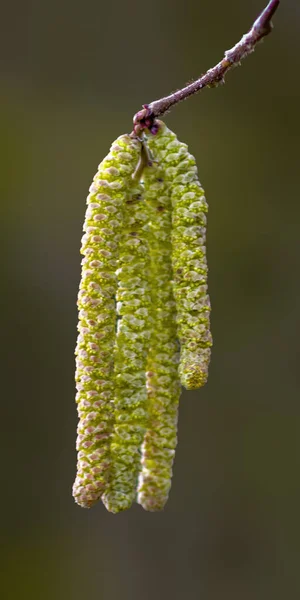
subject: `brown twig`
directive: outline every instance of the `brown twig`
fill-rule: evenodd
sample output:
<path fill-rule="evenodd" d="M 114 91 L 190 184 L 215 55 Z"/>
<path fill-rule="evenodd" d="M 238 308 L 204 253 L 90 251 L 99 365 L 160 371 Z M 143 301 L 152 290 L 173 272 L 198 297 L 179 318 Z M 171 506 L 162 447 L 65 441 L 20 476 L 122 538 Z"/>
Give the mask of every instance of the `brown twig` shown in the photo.
<path fill-rule="evenodd" d="M 216 65 L 194 82 L 175 92 L 163 98 L 144 105 L 142 109 L 133 118 L 134 126 L 133 135 L 140 135 L 144 129 L 149 129 L 154 135 L 157 131 L 156 117 L 157 118 L 165 114 L 171 107 L 206 87 L 214 87 L 224 82 L 224 78 L 227 72 L 235 66 L 239 65 L 242 59 L 254 51 L 256 44 L 272 31 L 273 26 L 271 20 L 280 3 L 280 0 L 271 0 L 256 20 L 250 29 L 233 48 L 225 52 L 223 59 Z"/>

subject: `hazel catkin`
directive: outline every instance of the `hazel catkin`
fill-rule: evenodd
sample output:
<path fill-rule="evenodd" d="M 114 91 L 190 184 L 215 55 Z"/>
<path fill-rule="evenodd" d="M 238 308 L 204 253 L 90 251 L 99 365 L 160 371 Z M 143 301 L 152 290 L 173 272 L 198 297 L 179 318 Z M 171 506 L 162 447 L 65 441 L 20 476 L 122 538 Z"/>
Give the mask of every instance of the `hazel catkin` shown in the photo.
<path fill-rule="evenodd" d="M 172 206 L 172 231 L 171 236 L 172 248 L 173 290 L 176 303 L 177 317 L 177 332 L 181 347 L 180 356 L 179 372 L 182 385 L 189 389 L 195 389 L 204 385 L 207 381 L 212 342 L 212 337 L 210 331 L 210 301 L 207 292 L 206 227 L 206 216 L 208 208 L 203 189 L 199 181 L 195 159 L 189 152 L 186 144 L 179 142 L 175 134 L 169 130 L 163 122 L 158 121 L 158 133 L 154 136 L 149 133 L 148 144 L 156 159 L 164 170 L 166 179 L 170 189 Z"/>
<path fill-rule="evenodd" d="M 152 316 L 153 322 L 147 364 L 148 423 L 141 451 L 141 459 L 142 467 L 139 477 L 137 501 L 148 511 L 162 510 L 166 503 L 171 485 L 172 469 L 177 441 L 178 406 L 181 389 L 178 373 L 179 349 L 176 330 L 176 310 L 172 287 L 171 238 L 171 198 L 163 170 L 159 164 L 154 163 L 145 169 L 143 176 L 146 203 L 149 207 L 149 241 L 151 265 Z"/>
<path fill-rule="evenodd" d="M 78 457 L 76 478 L 73 488 L 74 500 L 83 507 L 91 507 L 101 498 L 107 509 L 114 513 L 127 509 L 135 499 L 145 510 L 154 511 L 163 509 L 169 495 L 177 437 L 178 406 L 182 383 L 188 390 L 203 386 L 207 380 L 212 340 L 210 329 L 210 303 L 207 291 L 206 230 L 207 203 L 198 177 L 195 159 L 164 123 L 158 121 L 142 140 L 128 135 L 120 136 L 112 146 L 109 154 L 101 163 L 90 188 L 82 241 L 82 274 L 78 298 L 79 319 L 76 352 L 76 379 L 79 422 L 77 442 Z"/>
<path fill-rule="evenodd" d="M 73 495 L 77 504 L 89 508 L 99 500 L 107 486 L 111 468 L 110 443 L 113 421 L 114 380 L 113 365 L 113 353 L 115 342 L 116 316 L 115 305 L 115 296 L 117 288 L 117 277 L 116 272 L 119 256 L 119 241 L 123 226 L 123 212 L 132 178 L 140 154 L 140 143 L 128 135 L 123 135 L 114 142 L 108 155 L 99 166 L 88 196 L 81 251 L 84 257 L 82 261 L 82 272 L 78 300 L 79 319 L 76 352 L 76 377 L 78 413 L 79 417 L 77 443 L 78 456 L 76 480 L 73 486 Z"/>
<path fill-rule="evenodd" d="M 149 220 L 148 209 L 145 203 L 143 186 L 139 183 L 133 182 L 129 191 L 124 210 L 124 217 L 120 243 L 119 265 L 117 270 L 118 286 L 116 293 L 118 321 L 114 355 L 115 392 L 114 401 L 114 422 L 111 440 L 111 455 L 112 459 L 110 483 L 102 499 L 107 509 L 115 513 L 129 508 L 135 498 L 138 475 L 140 468 L 140 450 L 144 435 L 148 417 L 146 383 L 146 362 L 151 331 L 150 258 L 148 244 L 148 224 Z"/>

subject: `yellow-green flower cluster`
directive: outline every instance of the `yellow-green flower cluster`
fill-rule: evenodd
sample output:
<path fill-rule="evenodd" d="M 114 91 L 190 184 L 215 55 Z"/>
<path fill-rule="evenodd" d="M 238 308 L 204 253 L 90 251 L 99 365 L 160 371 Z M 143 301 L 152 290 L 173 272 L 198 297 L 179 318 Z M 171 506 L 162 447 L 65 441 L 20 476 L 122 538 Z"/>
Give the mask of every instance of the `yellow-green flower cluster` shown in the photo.
<path fill-rule="evenodd" d="M 169 190 L 164 176 L 164 172 L 158 163 L 154 163 L 144 170 L 145 201 L 149 207 L 150 224 L 149 222 L 152 293 L 152 307 L 153 325 L 147 364 L 148 410 L 149 414 L 147 429 L 142 447 L 142 468 L 139 479 L 138 492 L 138 502 L 147 510 L 154 511 L 162 509 L 166 503 L 171 485 L 172 468 L 177 440 L 178 403 L 181 390 L 178 374 L 179 348 L 176 330 L 176 309 L 172 289 L 171 234 L 171 200 Z M 155 137 L 152 145 L 149 139 L 149 146 L 155 156 Z"/>
<path fill-rule="evenodd" d="M 206 231 L 206 215 L 208 208 L 203 189 L 199 181 L 195 159 L 188 151 L 187 145 L 179 142 L 175 134 L 168 129 L 163 122 L 159 122 L 159 131 L 153 139 L 152 144 L 155 148 L 156 158 L 164 170 L 166 181 L 171 192 L 172 210 L 172 229 L 171 240 L 172 244 L 173 290 L 176 303 L 177 315 L 177 333 L 181 344 L 179 372 L 182 384 L 188 389 L 195 389 L 204 385 L 207 381 L 212 342 L 210 330 L 210 302 L 207 290 Z"/>
<path fill-rule="evenodd" d="M 78 413 L 79 417 L 77 444 L 78 455 L 77 474 L 73 489 L 74 498 L 81 506 L 89 508 L 101 498 L 107 509 L 115 513 L 129 508 L 134 500 L 150 511 L 161 510 L 166 503 L 171 485 L 172 469 L 177 441 L 178 406 L 182 383 L 188 390 L 200 387 L 206 382 L 212 342 L 210 331 L 210 304 L 207 292 L 207 267 L 205 245 L 207 203 L 199 181 L 194 157 L 189 154 L 187 149 L 163 123 L 157 122 L 143 140 L 127 135 L 120 136 L 112 146 L 109 154 L 100 164 L 89 192 L 82 242 L 82 275 L 78 297 L 79 320 L 76 353 L 76 376 Z"/>
<path fill-rule="evenodd" d="M 124 207 L 132 181 L 132 175 L 139 159 L 140 143 L 126 135 L 117 139 L 111 148 L 109 155 L 102 161 L 94 178 L 87 200 L 87 206 L 81 252 L 84 256 L 82 263 L 82 274 L 78 298 L 79 320 L 76 353 L 76 367 L 77 401 L 79 418 L 77 444 L 78 455 L 77 474 L 72 493 L 77 503 L 84 507 L 89 507 L 98 501 L 107 486 L 111 466 L 110 453 L 110 436 L 112 428 L 114 392 L 113 354 L 115 342 L 116 319 L 115 298 L 117 287 L 117 277 L 116 270 L 118 265 L 120 237 L 123 229 Z"/>
<path fill-rule="evenodd" d="M 147 422 L 146 364 L 151 330 L 151 319 L 150 258 L 148 243 L 148 225 L 149 219 L 148 208 L 144 201 L 144 190 L 142 184 L 135 184 L 130 191 L 125 207 L 120 245 L 119 268 L 117 269 L 118 287 L 116 295 L 118 320 L 116 344 L 114 357 L 115 367 L 114 425 L 111 446 L 112 467 L 111 472 L 111 481 L 103 500 L 108 510 L 115 512 L 129 508 L 136 495 L 137 480 L 140 467 L 140 450 L 144 436 Z"/>

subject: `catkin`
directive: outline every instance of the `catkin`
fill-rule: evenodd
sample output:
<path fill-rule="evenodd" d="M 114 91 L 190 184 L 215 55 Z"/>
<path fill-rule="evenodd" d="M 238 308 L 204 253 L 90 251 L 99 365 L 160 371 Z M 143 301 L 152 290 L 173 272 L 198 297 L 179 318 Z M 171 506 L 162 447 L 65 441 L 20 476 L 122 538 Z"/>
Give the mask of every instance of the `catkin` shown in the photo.
<path fill-rule="evenodd" d="M 82 263 L 82 274 L 78 298 L 79 320 L 78 328 L 79 332 L 76 349 L 76 367 L 77 401 L 79 418 L 77 444 L 78 455 L 77 474 L 73 489 L 73 495 L 77 503 L 88 508 L 97 502 L 108 485 L 111 464 L 110 451 L 110 438 L 113 421 L 114 379 L 113 366 L 113 352 L 115 341 L 116 320 L 115 297 L 117 286 L 116 270 L 118 265 L 120 236 L 123 228 L 124 205 L 128 198 L 128 192 L 140 153 L 140 143 L 128 135 L 122 135 L 114 142 L 108 155 L 99 166 L 88 196 L 81 251 L 84 256 Z"/>
<path fill-rule="evenodd" d="M 187 389 L 195 389 L 204 385 L 207 381 L 212 342 L 212 337 L 210 331 L 210 301 L 207 292 L 206 229 L 206 215 L 208 208 L 203 189 L 199 181 L 195 159 L 188 151 L 187 145 L 179 142 L 175 134 L 170 131 L 163 122 L 158 122 L 159 130 L 155 139 L 155 146 L 157 158 L 164 170 L 167 183 L 171 192 L 172 210 L 172 232 L 171 236 L 172 246 L 173 288 L 177 312 L 177 331 L 181 346 L 179 371 L 181 382 Z"/>
<path fill-rule="evenodd" d="M 156 134 L 147 133 L 144 143 L 128 135 L 120 136 L 112 146 L 110 152 L 100 165 L 90 188 L 82 241 L 82 275 L 78 297 L 79 320 L 76 352 L 76 379 L 79 422 L 77 442 L 78 457 L 76 478 L 73 488 L 74 500 L 83 507 L 91 507 L 101 498 L 107 509 L 114 513 L 127 509 L 135 499 L 148 511 L 162 510 L 169 495 L 177 437 L 178 406 L 182 383 L 187 389 L 196 389 L 206 383 L 212 343 L 210 328 L 210 303 L 207 290 L 206 231 L 207 203 L 198 176 L 194 157 L 190 155 L 186 146 L 159 120 Z M 154 159 L 148 163 L 150 149 Z"/>
<path fill-rule="evenodd" d="M 146 168 L 143 175 L 146 201 L 149 207 L 149 235 L 151 267 L 153 325 L 147 364 L 148 424 L 142 448 L 142 469 L 139 477 L 137 502 L 145 509 L 152 511 L 161 510 L 166 503 L 171 485 L 172 468 L 177 440 L 178 403 L 181 389 L 178 374 L 179 348 L 176 331 L 176 308 L 172 290 L 171 237 L 171 199 L 164 173 L 159 164 L 155 162 Z M 148 143 L 155 159 L 155 137 Z"/>
<path fill-rule="evenodd" d="M 146 362 L 151 330 L 150 260 L 148 244 L 148 225 L 149 217 L 147 207 L 145 203 L 143 186 L 139 183 L 134 183 L 126 201 L 120 246 L 119 267 L 117 271 L 118 280 L 117 301 L 118 324 L 115 351 L 115 371 L 116 385 L 114 403 L 114 427 L 111 441 L 112 473 L 110 484 L 102 499 L 107 509 L 115 513 L 129 508 L 136 496 L 137 479 L 140 468 L 140 450 L 147 422 Z"/>

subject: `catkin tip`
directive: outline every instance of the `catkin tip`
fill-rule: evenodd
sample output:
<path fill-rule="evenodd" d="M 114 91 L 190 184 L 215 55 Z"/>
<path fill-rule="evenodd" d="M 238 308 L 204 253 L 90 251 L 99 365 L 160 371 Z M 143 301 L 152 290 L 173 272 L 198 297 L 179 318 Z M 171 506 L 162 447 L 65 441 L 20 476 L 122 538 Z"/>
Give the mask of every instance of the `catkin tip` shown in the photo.
<path fill-rule="evenodd" d="M 87 508 L 88 509 L 92 507 L 99 501 L 101 494 L 103 490 L 102 488 L 98 489 L 98 490 L 94 488 L 92 484 L 90 486 L 91 490 L 87 489 L 87 486 L 83 485 L 76 480 L 73 486 L 72 493 L 76 504 L 77 504 L 83 508 Z"/>
<path fill-rule="evenodd" d="M 156 497 L 148 499 L 139 498 L 138 502 L 146 512 L 160 512 L 164 510 L 165 505 L 167 501 L 167 498 L 163 497 L 156 496 Z"/>
<path fill-rule="evenodd" d="M 117 514 L 126 510 L 130 508 L 132 504 L 133 500 L 129 495 L 121 492 L 119 493 L 115 492 L 113 494 L 107 493 L 102 496 L 102 501 L 106 509 L 113 514 Z"/>
<path fill-rule="evenodd" d="M 184 367 L 180 368 L 179 371 L 182 385 L 188 390 L 193 390 L 198 389 L 202 387 L 207 383 L 208 377 L 208 370 L 202 370 L 200 366 L 194 365 L 196 366 L 189 367 L 189 371 L 185 373 Z"/>

